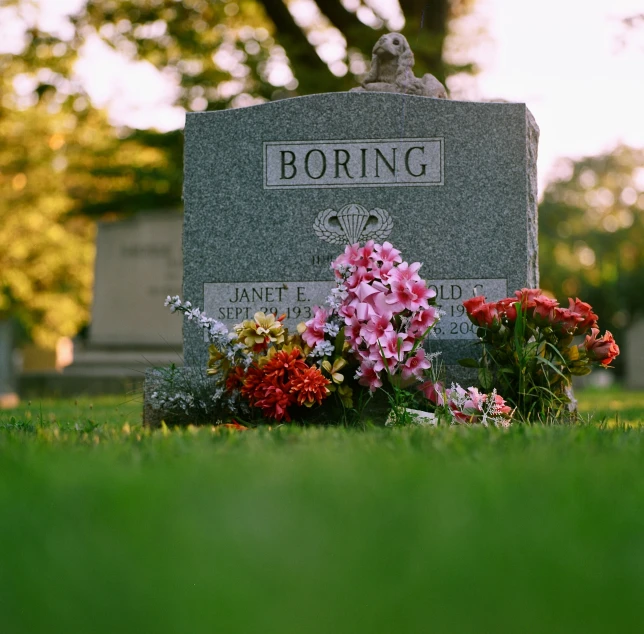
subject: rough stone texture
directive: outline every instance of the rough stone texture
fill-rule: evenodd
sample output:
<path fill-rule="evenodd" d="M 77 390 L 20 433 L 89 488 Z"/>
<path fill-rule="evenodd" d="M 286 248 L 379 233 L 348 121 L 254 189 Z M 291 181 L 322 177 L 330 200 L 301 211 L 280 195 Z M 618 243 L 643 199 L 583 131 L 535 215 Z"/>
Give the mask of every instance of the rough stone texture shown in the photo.
<path fill-rule="evenodd" d="M 381 36 L 374 46 L 371 67 L 369 72 L 359 88 L 352 89 L 356 91 L 391 92 L 446 99 L 448 96 L 444 85 L 431 74 L 425 74 L 422 79 L 415 77 L 413 72 L 414 56 L 410 46 L 405 37 L 399 33 L 391 33 Z"/>
<path fill-rule="evenodd" d="M 644 319 L 641 319 L 631 325 L 627 332 L 624 344 L 621 348 L 622 354 L 624 354 L 626 366 L 626 386 L 630 389 L 644 389 Z"/>
<path fill-rule="evenodd" d="M 244 109 L 188 114 L 186 126 L 184 256 L 184 297 L 203 307 L 205 283 L 237 283 L 252 299 L 253 282 L 277 281 L 303 288 L 302 297 L 307 295 L 306 282 L 333 281 L 328 264 L 343 248 L 316 233 L 316 227 L 331 223 L 345 206 L 352 206 L 349 220 L 355 220 L 363 210 L 385 210 L 378 220 L 368 219 L 365 231 L 376 222 L 392 221 L 385 238 L 401 249 L 406 260 L 424 262 L 421 274 L 438 288 L 439 302 L 447 312 L 432 348 L 442 350 L 446 366 L 471 353 L 474 336 L 464 315 L 458 313 L 461 301 L 476 291 L 494 300 L 521 287 L 538 285 L 536 164 L 538 129 L 525 104 L 459 102 L 400 94 L 353 92 L 317 95 L 275 102 Z M 441 180 L 401 183 L 423 169 L 420 149 L 407 156 L 410 139 L 441 142 Z M 184 352 L 187 364 L 205 366 L 207 353 L 201 333 L 187 323 L 184 329 Z M 309 177 L 304 166 L 305 155 L 288 149 L 298 143 L 310 146 Z M 277 170 L 283 176 L 281 185 L 266 178 Z M 273 155 L 266 152 L 267 144 L 278 144 L 281 150 Z M 270 306 L 282 311 L 292 307 L 275 302 Z M 340 184 L 321 182 L 337 174 Z M 289 178 L 295 168 L 300 179 Z M 395 169 L 387 169 L 383 155 Z M 227 305 L 236 305 L 232 293 Z"/>

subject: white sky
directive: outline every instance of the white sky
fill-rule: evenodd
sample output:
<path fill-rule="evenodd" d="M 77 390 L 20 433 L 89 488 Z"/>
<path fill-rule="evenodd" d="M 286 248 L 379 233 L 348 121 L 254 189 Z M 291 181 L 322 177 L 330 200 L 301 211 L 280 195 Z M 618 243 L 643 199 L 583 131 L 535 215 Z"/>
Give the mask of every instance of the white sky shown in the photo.
<path fill-rule="evenodd" d="M 639 31 L 632 31 L 625 46 L 620 46 L 620 37 L 625 31 L 619 19 L 644 11 L 644 0 L 477 0 L 474 23 L 483 26 L 487 33 L 478 61 L 483 70 L 468 91 L 468 99 L 498 99 L 527 102 L 541 129 L 539 160 L 540 182 L 543 187 L 558 157 L 577 157 L 609 150 L 619 142 L 644 148 L 644 24 Z M 96 40 L 88 42 L 85 59 L 77 68 L 97 106 L 108 106 L 113 120 L 138 127 L 153 126 L 167 130 L 183 125 L 183 111 L 171 105 L 175 94 L 175 87 L 148 63 L 130 64 Z M 83 0 L 39 0 L 47 11 L 48 26 L 56 25 L 60 13 L 78 6 Z M 12 39 L 0 23 L 0 38 L 6 45 Z M 391 5 L 391 0 L 367 0 L 372 4 Z M 390 26 L 396 26 L 396 11 L 392 11 Z M 306 15 L 306 0 L 297 0 Z M 348 6 L 356 0 L 343 0 Z"/>

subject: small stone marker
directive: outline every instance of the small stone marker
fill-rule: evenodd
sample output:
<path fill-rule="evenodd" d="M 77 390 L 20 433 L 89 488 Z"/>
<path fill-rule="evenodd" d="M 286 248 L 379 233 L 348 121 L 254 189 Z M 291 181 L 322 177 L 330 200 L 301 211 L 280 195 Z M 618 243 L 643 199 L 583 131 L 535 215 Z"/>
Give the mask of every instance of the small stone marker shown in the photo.
<path fill-rule="evenodd" d="M 184 297 L 230 327 L 260 310 L 286 314 L 289 326 L 310 318 L 314 306 L 323 303 L 334 281 L 328 264 L 348 243 L 389 240 L 409 262 L 422 261 L 421 275 L 436 289 L 438 305 L 446 312 L 430 345 L 442 351 L 447 367 L 470 355 L 475 335 L 461 302 L 477 293 L 496 301 L 523 287 L 538 286 L 537 241 L 537 189 L 536 168 L 538 129 L 525 104 L 460 102 L 394 93 L 352 92 L 310 96 L 274 102 L 243 109 L 188 114 L 185 135 Z M 184 350 L 186 365 L 205 367 L 208 349 L 198 328 L 185 327 Z"/>
<path fill-rule="evenodd" d="M 625 345 L 623 349 L 625 354 L 626 372 L 626 386 L 630 389 L 644 389 L 644 319 L 640 319 L 632 324 L 626 332 Z"/>
<path fill-rule="evenodd" d="M 182 215 L 177 212 L 148 211 L 140 213 L 127 220 L 99 223 L 98 229 L 94 292 L 89 338 L 85 345 L 76 344 L 74 348 L 74 362 L 64 370 L 65 377 L 79 377 L 97 382 L 106 377 L 122 377 L 141 378 L 148 367 L 172 364 L 182 365 L 182 325 L 180 320 L 162 308 L 166 296 L 181 294 L 182 264 Z"/>
<path fill-rule="evenodd" d="M 15 392 L 15 371 L 13 359 L 13 334 L 12 323 L 8 320 L 0 320 L 0 408 L 6 408 L 13 407 L 18 405 L 18 398 Z"/>
<path fill-rule="evenodd" d="M 158 311 L 166 296 L 180 293 L 182 272 L 181 232 L 182 216 L 175 212 L 145 212 L 125 221 L 100 223 L 97 239 L 96 277 L 90 334 L 91 342 L 98 345 L 151 345 L 182 344 L 181 324 L 166 311 Z"/>

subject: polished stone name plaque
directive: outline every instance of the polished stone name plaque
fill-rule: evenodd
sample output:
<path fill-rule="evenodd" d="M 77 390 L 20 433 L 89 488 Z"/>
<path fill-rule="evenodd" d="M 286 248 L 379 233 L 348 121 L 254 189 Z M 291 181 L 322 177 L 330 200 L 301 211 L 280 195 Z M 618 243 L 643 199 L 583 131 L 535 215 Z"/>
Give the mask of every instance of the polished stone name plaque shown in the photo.
<path fill-rule="evenodd" d="M 252 319 L 255 312 L 273 313 L 277 316 L 287 315 L 283 323 L 293 329 L 300 322 L 313 318 L 315 306 L 324 306 L 327 298 L 334 285 L 333 281 L 306 281 L 302 282 L 278 282 L 204 283 L 204 310 L 207 315 L 222 322 L 229 328 L 247 319 Z"/>
<path fill-rule="evenodd" d="M 434 329 L 437 340 L 466 339 L 476 339 L 476 327 L 469 319 L 463 305 L 464 301 L 476 295 L 484 295 L 488 301 L 496 301 L 507 297 L 507 279 L 447 279 L 445 280 L 432 280 L 427 282 L 428 286 L 436 292 L 436 305 L 442 312 L 440 321 Z"/>
<path fill-rule="evenodd" d="M 264 142 L 264 189 L 405 186 L 422 186 L 443 185 L 443 138 L 406 138 L 398 139 L 297 142 Z"/>

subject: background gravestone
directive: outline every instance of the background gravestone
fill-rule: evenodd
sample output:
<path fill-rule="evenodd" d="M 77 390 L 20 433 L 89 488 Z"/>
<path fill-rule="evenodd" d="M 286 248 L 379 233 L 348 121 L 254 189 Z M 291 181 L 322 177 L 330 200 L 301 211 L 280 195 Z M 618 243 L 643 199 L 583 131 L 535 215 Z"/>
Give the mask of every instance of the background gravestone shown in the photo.
<path fill-rule="evenodd" d="M 13 332 L 11 320 L 0 320 L 0 407 L 11 407 L 18 404 L 18 399 L 15 393 L 15 377 L 13 357 Z"/>
<path fill-rule="evenodd" d="M 644 319 L 640 319 L 632 324 L 626 332 L 625 345 L 621 348 L 625 355 L 626 375 L 626 386 L 630 389 L 640 389 L 644 388 Z"/>
<path fill-rule="evenodd" d="M 444 316 L 431 347 L 442 351 L 447 366 L 470 354 L 475 336 L 460 303 L 475 293 L 496 301 L 522 287 L 538 285 L 536 168 L 538 129 L 525 104 L 460 102 L 397 94 L 367 93 L 334 93 L 284 100 L 243 109 L 188 114 L 185 133 L 184 298 L 231 326 L 263 309 L 286 313 L 291 327 L 310 316 L 313 305 L 323 303 L 333 282 L 328 263 L 350 242 L 372 239 L 394 243 L 407 261 L 422 261 L 421 275 L 436 288 Z M 188 366 L 204 366 L 208 352 L 198 328 L 184 325 L 184 352 Z"/>
<path fill-rule="evenodd" d="M 109 380 L 127 377 L 141 381 L 147 367 L 182 363 L 182 337 L 180 320 L 162 308 L 165 296 L 181 294 L 182 264 L 181 258 L 182 214 L 171 212 L 145 212 L 125 221 L 99 223 L 95 269 L 94 295 L 88 341 L 84 343 L 77 341 L 74 350 L 74 363 L 64 370 L 64 376 L 73 377 L 78 381 L 92 380 L 96 388 L 89 387 L 87 391 L 112 390 Z"/>

